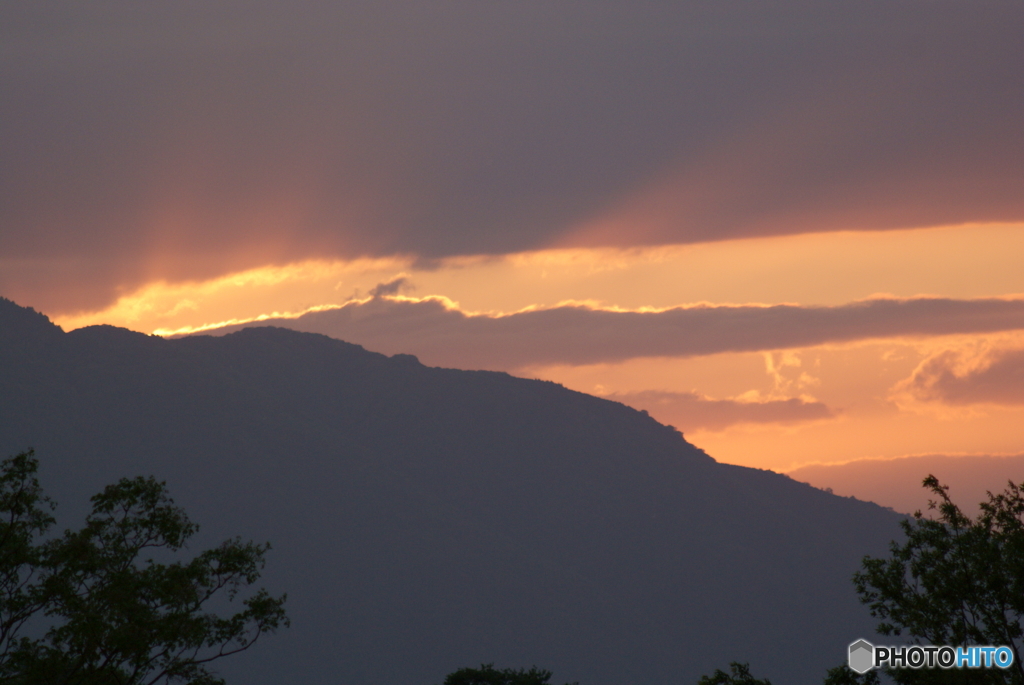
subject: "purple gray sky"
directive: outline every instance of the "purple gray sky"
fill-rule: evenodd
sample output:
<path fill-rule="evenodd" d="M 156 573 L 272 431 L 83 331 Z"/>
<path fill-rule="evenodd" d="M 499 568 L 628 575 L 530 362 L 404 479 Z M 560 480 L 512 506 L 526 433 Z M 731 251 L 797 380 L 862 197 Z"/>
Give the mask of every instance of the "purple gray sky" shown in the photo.
<path fill-rule="evenodd" d="M 1024 7 L 1018 2 L 565 2 L 228 2 L 5 3 L 0 9 L 0 61 L 5 95 L 0 106 L 0 293 L 55 314 L 99 309 L 149 281 L 195 279 L 311 258 L 410 255 L 422 261 L 454 255 L 501 254 L 556 246 L 679 244 L 761 235 L 1019 220 L 1024 214 L 1024 78 Z"/>
<path fill-rule="evenodd" d="M 309 328 L 386 352 L 417 354 L 425 363 L 506 370 L 625 401 L 687 431 L 687 437 L 722 461 L 774 468 L 922 454 L 1021 454 L 1024 329 L 1024 3 L 1014 0 L 615 2 L 600 1 L 284 2 L 197 1 L 0 3 L 0 297 L 41 310 L 67 329 L 101 322 L 164 334 L 259 322 Z"/>

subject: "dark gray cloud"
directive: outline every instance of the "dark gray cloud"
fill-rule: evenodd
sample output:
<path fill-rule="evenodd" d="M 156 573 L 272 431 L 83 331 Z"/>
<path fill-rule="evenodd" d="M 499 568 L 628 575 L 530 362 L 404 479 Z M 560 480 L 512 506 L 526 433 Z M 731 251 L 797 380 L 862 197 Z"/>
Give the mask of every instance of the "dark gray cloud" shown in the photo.
<path fill-rule="evenodd" d="M 850 3 L 648 2 L 227 2 L 216 3 L 3 3 L 0 7 L 0 141 L 0 293 L 54 313 L 95 306 L 148 279 L 202 278 L 248 267 L 316 256 L 497 254 L 560 243 L 686 242 L 813 230 L 877 228 L 1024 218 L 1024 83 L 1018 71 L 1024 60 L 1024 4 L 1009 2 Z M 654 207 L 642 207 L 630 230 L 573 236 L 572 229 L 612 210 L 652 184 L 663 189 Z"/>
<path fill-rule="evenodd" d="M 526 311 L 504 316 L 469 315 L 434 298 L 415 301 L 379 297 L 331 310 L 312 312 L 295 319 L 270 319 L 249 325 L 272 325 L 325 334 L 389 354 L 415 353 L 425 364 L 461 368 L 512 369 L 541 364 L 584 364 L 619 361 L 640 357 L 685 357 L 718 353 L 770 350 L 883 337 L 969 333 L 1024 329 L 1024 300 L 878 299 L 831 307 L 771 306 L 706 306 L 671 309 L 659 312 L 611 311 L 572 306 Z M 222 333 L 238 329 L 234 326 L 218 330 Z"/>
<path fill-rule="evenodd" d="M 918 399 L 956 405 L 984 404 L 1024 405 L 1024 349 L 1001 349 L 988 352 L 982 359 L 965 360 L 965 355 L 959 351 L 951 350 L 937 354 L 926 360 L 900 388 L 908 391 Z"/>
<path fill-rule="evenodd" d="M 385 296 L 397 295 L 397 294 L 410 291 L 415 289 L 407 277 L 403 276 L 397 276 L 388 281 L 379 283 L 371 289 L 368 294 L 374 298 Z"/>
<path fill-rule="evenodd" d="M 793 423 L 832 418 L 837 413 L 823 403 L 795 398 L 757 402 L 740 402 L 728 399 L 718 400 L 707 398 L 697 393 L 657 391 L 642 391 L 630 393 L 614 393 L 606 397 L 648 412 L 661 422 L 671 424 L 682 431 L 702 430 L 719 431 L 731 425 L 746 423 Z"/>

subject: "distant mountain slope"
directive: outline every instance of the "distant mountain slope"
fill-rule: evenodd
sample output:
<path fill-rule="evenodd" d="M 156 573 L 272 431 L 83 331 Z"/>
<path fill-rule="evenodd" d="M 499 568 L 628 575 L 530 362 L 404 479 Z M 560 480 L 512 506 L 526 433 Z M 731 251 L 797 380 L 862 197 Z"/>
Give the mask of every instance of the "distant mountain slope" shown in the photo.
<path fill-rule="evenodd" d="M 718 464 L 672 429 L 629 407 L 541 382 L 496 373 L 427 368 L 404 354 L 389 358 L 325 336 L 272 328 L 249 328 L 227 336 L 166 340 L 110 327 L 92 327 L 64 333 L 40 315 L 0 299 L 0 455 L 34 446 L 42 460 L 44 485 L 61 502 L 60 521 L 70 526 L 90 495 L 122 475 L 156 474 L 203 528 L 203 545 L 234 534 L 274 543 L 265 578 L 272 591 L 287 591 L 294 627 L 225 664 L 222 671 L 236 684 L 314 683 L 435 685 L 448 671 L 490 660 L 501 666 L 541 665 L 583 685 L 686 684 L 732 660 L 747 660 L 776 683 L 819 682 L 825 668 L 842 662 L 848 642 L 869 634 L 872 622 L 857 601 L 849 579 L 864 553 L 881 554 L 897 531 L 897 515 L 872 504 L 836 497 L 774 473 Z"/>
<path fill-rule="evenodd" d="M 944 484 L 951 487 L 949 493 L 954 502 L 966 513 L 973 517 L 980 513 L 979 503 L 988 500 L 988 492 L 999 493 L 1006 489 L 1008 480 L 1018 484 L 1024 481 L 1024 454 L 1011 455 L 921 455 L 891 459 L 862 459 L 839 464 L 816 464 L 804 466 L 788 472 L 791 477 L 801 482 L 807 482 L 822 489 L 829 488 L 841 495 L 848 495 L 870 500 L 908 514 L 918 510 L 928 512 L 928 501 L 936 499 L 933 493 L 921 486 L 925 475 L 933 474 Z"/>

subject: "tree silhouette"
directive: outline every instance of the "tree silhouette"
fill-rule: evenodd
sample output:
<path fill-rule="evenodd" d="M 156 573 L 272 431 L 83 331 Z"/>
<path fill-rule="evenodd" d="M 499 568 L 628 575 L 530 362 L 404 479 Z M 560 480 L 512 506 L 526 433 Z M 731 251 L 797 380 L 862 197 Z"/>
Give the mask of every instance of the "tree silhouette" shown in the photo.
<path fill-rule="evenodd" d="M 937 498 L 929 502 L 929 508 L 938 512 L 938 518 L 926 518 L 920 511 L 901 523 L 906 541 L 892 543 L 890 558 L 864 558 L 862 570 L 855 575 L 854 582 L 861 601 L 869 606 L 872 616 L 881 619 L 877 629 L 883 635 L 910 636 L 915 643 L 956 646 L 979 645 L 1004 645 L 1011 648 L 1015 659 L 1009 669 L 896 669 L 888 671 L 898 683 L 1005 683 L 1024 684 L 1024 666 L 1020 662 L 1024 597 L 1024 487 L 1009 483 L 1007 489 L 983 502 L 978 517 L 972 521 L 951 501 L 947 489 L 931 474 L 922 482 Z"/>
<path fill-rule="evenodd" d="M 880 685 L 880 680 L 877 671 L 873 670 L 863 674 L 858 674 L 849 668 L 845 663 L 828 671 L 822 685 Z"/>
<path fill-rule="evenodd" d="M 938 512 L 938 518 L 928 518 L 918 510 L 912 519 L 900 522 L 906 540 L 891 542 L 889 558 L 864 557 L 862 570 L 854 574 L 854 584 L 862 602 L 868 605 L 871 615 L 881 620 L 876 630 L 883 635 L 910 637 L 914 643 L 939 646 L 1008 646 L 1014 654 L 1010 668 L 967 669 L 963 668 L 884 669 L 900 685 L 1024 685 L 1024 666 L 1020 659 L 1024 626 L 1024 486 L 1009 482 L 1005 492 L 989 495 L 975 521 L 966 516 L 949 496 L 948 489 L 931 474 L 922 482 L 937 498 L 929 502 L 929 509 Z M 698 685 L 768 685 L 768 681 L 754 680 L 746 664 L 732 663 L 730 675 L 718 669 L 713 676 L 703 676 Z M 880 682 L 877 670 L 858 675 L 844 665 L 829 670 L 823 685 L 875 685 Z"/>
<path fill-rule="evenodd" d="M 532 667 L 528 670 L 522 669 L 517 670 L 511 669 L 498 670 L 492 664 L 481 664 L 480 669 L 472 668 L 463 668 L 447 675 L 443 685 L 548 685 L 552 672 Z M 578 685 L 578 683 L 573 683 L 565 685 Z"/>
<path fill-rule="evenodd" d="M 289 623 L 283 607 L 285 597 L 273 598 L 262 588 L 242 601 L 243 610 L 224 618 L 207 610 L 214 597 L 230 601 L 259 578 L 269 546 L 233 539 L 186 560 L 158 563 L 154 557 L 176 557 L 199 528 L 169 497 L 164 484 L 152 478 L 123 479 L 92 498 L 92 509 L 83 528 L 42 543 L 38 540 L 55 522 L 48 512 L 53 507 L 36 480 L 37 462 L 31 450 L 4 461 L 0 469 L 0 683 L 154 685 L 161 682 L 212 685 L 225 682 L 208 669 L 210 662 L 249 648 L 263 634 Z"/>
<path fill-rule="evenodd" d="M 698 683 L 698 685 L 772 685 L 768 679 L 755 679 L 750 672 L 748 663 L 732 662 L 730 665 L 730 672 L 726 673 L 719 669 L 716 669 L 715 673 L 710 676 L 703 676 Z"/>

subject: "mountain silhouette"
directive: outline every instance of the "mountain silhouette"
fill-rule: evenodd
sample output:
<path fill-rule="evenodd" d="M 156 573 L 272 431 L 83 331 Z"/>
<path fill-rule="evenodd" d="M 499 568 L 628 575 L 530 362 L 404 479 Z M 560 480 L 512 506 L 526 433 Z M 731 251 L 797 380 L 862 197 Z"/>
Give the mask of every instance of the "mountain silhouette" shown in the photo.
<path fill-rule="evenodd" d="M 733 660 L 750 661 L 755 671 L 781 683 L 820 682 L 826 668 L 844 662 L 847 644 L 872 634 L 873 621 L 857 600 L 850 579 L 865 554 L 881 555 L 898 532 L 897 514 L 873 504 L 835 496 L 775 473 L 718 463 L 674 430 L 627 406 L 566 389 L 560 385 L 498 373 L 425 367 L 408 354 L 389 357 L 321 335 L 274 328 L 247 328 L 222 337 L 198 336 L 169 340 L 103 325 L 64 332 L 40 314 L 0 298 L 0 457 L 35 447 L 43 486 L 58 501 L 61 526 L 78 527 L 91 495 L 122 476 L 156 475 L 202 528 L 194 552 L 234 535 L 273 543 L 263 580 L 272 593 L 288 592 L 292 627 L 218 666 L 230 683 L 249 684 L 433 685 L 458 667 L 494 661 L 498 667 L 541 666 L 582 685 L 687 684 Z"/>

